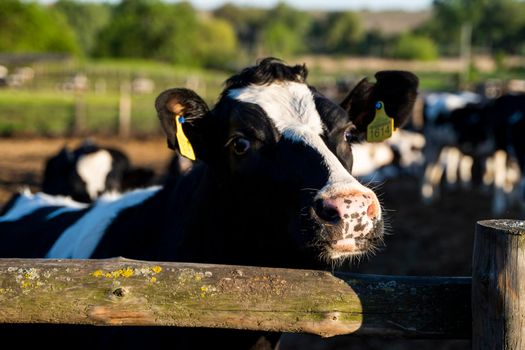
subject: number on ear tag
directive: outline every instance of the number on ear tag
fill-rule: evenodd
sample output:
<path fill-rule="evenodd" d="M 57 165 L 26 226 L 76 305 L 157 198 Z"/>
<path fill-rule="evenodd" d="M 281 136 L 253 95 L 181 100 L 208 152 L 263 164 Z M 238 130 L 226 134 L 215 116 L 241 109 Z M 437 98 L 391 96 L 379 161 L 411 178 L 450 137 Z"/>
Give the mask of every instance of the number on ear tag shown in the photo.
<path fill-rule="evenodd" d="M 369 142 L 380 142 L 385 140 L 391 137 L 394 130 L 394 120 L 386 115 L 383 102 L 381 101 L 377 101 L 375 106 L 376 110 L 375 116 L 371 123 L 367 126 L 367 135 L 366 140 Z"/>
<path fill-rule="evenodd" d="M 190 142 L 186 136 L 183 130 L 182 125 L 185 121 L 183 116 L 176 115 L 175 118 L 177 131 L 176 132 L 176 136 L 178 143 L 180 153 L 185 157 L 191 160 L 195 160 L 196 159 L 193 148 Z"/>

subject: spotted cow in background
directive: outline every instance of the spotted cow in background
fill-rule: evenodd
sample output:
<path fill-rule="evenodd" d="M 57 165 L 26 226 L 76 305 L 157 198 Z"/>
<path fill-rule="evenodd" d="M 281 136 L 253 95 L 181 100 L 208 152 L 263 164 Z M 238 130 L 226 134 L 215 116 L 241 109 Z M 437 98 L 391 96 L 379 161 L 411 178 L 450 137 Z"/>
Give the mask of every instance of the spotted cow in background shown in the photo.
<path fill-rule="evenodd" d="M 384 71 L 376 74 L 376 83 L 364 79 L 350 92 L 341 105 L 334 104 L 307 83 L 307 71 L 304 65 L 289 66 L 276 59 L 267 58 L 228 79 L 217 103 L 212 109 L 193 91 L 179 87 L 162 92 L 156 100 L 155 106 L 170 147 L 197 161 L 187 174 L 161 187 L 136 190 L 114 198 L 102 197 L 90 206 L 77 206 L 40 195 L 21 194 L 12 200 L 5 216 L 0 217 L 1 257 L 98 258 L 121 256 L 133 259 L 319 269 L 373 252 L 382 242 L 384 213 L 375 193 L 358 182 L 351 174 L 353 159 L 351 142 L 366 133 L 367 127 L 375 117 L 377 101 L 382 101 L 387 114 L 394 118 L 394 126 L 401 126 L 410 114 L 417 94 L 418 78 L 406 71 Z M 106 332 L 119 333 L 120 329 L 99 329 L 88 329 L 91 334 L 82 336 L 83 345 L 91 345 L 104 332 L 107 347 L 131 348 L 169 345 L 174 348 L 209 348 L 248 349 L 263 334 L 259 332 L 201 329 L 140 329 L 119 338 L 107 336 Z M 54 347 L 72 343 L 64 340 L 71 334 L 62 332 L 59 341 L 51 340 Z M 143 344 L 137 338 L 155 333 Z"/>
<path fill-rule="evenodd" d="M 461 91 L 454 93 L 445 92 L 437 93 L 430 93 L 424 96 L 424 126 L 423 131 L 426 141 L 424 150 L 425 168 L 422 175 L 421 194 L 425 203 L 430 203 L 439 197 L 442 179 L 445 174 L 447 185 L 454 186 L 458 181 L 458 177 L 465 186 L 469 186 L 471 178 L 471 169 L 474 163 L 472 155 L 462 153 L 459 148 L 460 136 L 453 121 L 457 118 L 458 111 L 473 106 L 482 106 L 485 100 L 482 95 L 466 91 Z"/>
<path fill-rule="evenodd" d="M 492 191 L 492 211 L 495 216 L 503 215 L 509 206 L 516 202 L 524 203 L 522 174 L 525 169 L 525 143 L 522 136 L 525 131 L 525 94 L 505 94 L 493 99 L 483 99 L 476 103 L 466 103 L 461 107 L 454 108 L 436 122 L 427 126 L 428 130 L 425 134 L 429 148 L 425 152 L 427 165 L 422 187 L 423 198 L 428 202 L 437 197 L 442 176 L 445 175 L 446 184 L 454 186 L 460 180 L 463 185 L 471 186 L 482 185 Z"/>
<path fill-rule="evenodd" d="M 72 150 L 67 147 L 62 148 L 59 153 L 49 158 L 46 162 L 42 185 L 42 192 L 53 195 L 70 196 L 74 201 L 89 203 L 95 200 L 101 195 L 108 192 L 123 192 L 134 188 L 145 187 L 152 184 L 154 173 L 151 169 L 132 166 L 128 156 L 116 148 L 102 147 L 88 140 Z"/>
<path fill-rule="evenodd" d="M 353 145 L 353 154 L 355 159 L 352 174 L 364 182 L 372 184 L 401 176 L 410 176 L 415 178 L 419 178 L 425 163 L 424 154 L 424 150 L 426 141 L 424 135 L 418 132 L 399 129 L 388 139 L 383 142 L 377 143 L 360 143 Z"/>

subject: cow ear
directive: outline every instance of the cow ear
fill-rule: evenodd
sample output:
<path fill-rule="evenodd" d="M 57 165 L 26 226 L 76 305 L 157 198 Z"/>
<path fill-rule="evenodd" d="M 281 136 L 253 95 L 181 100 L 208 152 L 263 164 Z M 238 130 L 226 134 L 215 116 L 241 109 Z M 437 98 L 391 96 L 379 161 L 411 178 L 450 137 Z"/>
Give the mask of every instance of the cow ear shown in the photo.
<path fill-rule="evenodd" d="M 204 153 L 202 129 L 205 115 L 209 112 L 208 107 L 201 97 L 191 90 L 182 88 L 174 88 L 162 92 L 157 98 L 155 102 L 157 113 L 164 131 L 167 137 L 168 147 L 174 150 L 178 150 L 182 155 L 193 160 L 197 158 L 202 158 Z"/>
<path fill-rule="evenodd" d="M 362 134 L 367 132 L 367 127 L 371 124 L 375 117 L 378 106 L 377 102 L 383 102 L 379 106 L 385 110 L 387 116 L 393 119 L 393 126 L 396 128 L 403 126 L 411 116 L 414 104 L 416 100 L 419 81 L 415 75 L 406 71 L 381 71 L 375 74 L 376 82 L 374 83 L 369 82 L 367 78 L 362 79 L 341 103 L 341 107 L 347 111 L 350 119 L 355 125 L 358 133 Z"/>

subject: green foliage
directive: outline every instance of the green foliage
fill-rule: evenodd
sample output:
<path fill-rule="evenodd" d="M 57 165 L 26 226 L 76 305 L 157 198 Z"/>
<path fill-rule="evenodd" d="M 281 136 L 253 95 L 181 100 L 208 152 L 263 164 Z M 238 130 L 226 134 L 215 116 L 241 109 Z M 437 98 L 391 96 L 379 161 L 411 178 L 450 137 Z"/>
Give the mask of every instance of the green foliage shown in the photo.
<path fill-rule="evenodd" d="M 408 33 L 401 36 L 394 47 L 393 51 L 392 56 L 396 58 L 415 60 L 423 60 L 427 61 L 436 59 L 438 56 L 438 52 L 437 48 L 435 44 L 431 39 L 427 37 L 414 35 Z"/>
<path fill-rule="evenodd" d="M 343 12 L 341 13 L 333 13 L 327 17 L 326 26 L 326 47 L 328 52 L 343 53 L 350 53 L 356 51 L 356 47 L 363 36 L 363 32 L 359 18 L 357 14 L 353 12 Z"/>
<path fill-rule="evenodd" d="M 519 52 L 520 45 L 525 44 L 525 38 L 522 36 L 525 31 L 525 3 L 505 0 L 489 2 L 486 6 L 486 10 L 482 21 L 479 22 L 473 33 L 473 39 L 475 44 L 491 47 L 496 50 L 503 50 L 510 53 L 515 53 Z"/>
<path fill-rule="evenodd" d="M 45 8 L 38 4 L 31 2 L 22 2 L 18 0 L 1 0 L 0 5 L 0 51 L 19 53 L 50 52 L 54 52 L 71 53 L 75 54 L 79 52 L 79 48 L 75 40 L 74 34 L 63 15 L 51 8 Z"/>
<path fill-rule="evenodd" d="M 262 35 L 262 47 L 265 54 L 278 57 L 288 57 L 299 52 L 302 48 L 301 44 L 298 37 L 294 31 L 283 23 L 276 22 L 267 26 Z"/>
<path fill-rule="evenodd" d="M 525 2 L 516 0 L 434 0 L 433 5 L 433 17 L 418 29 L 418 32 L 426 34 L 433 38 L 441 47 L 442 52 L 455 55 L 459 53 L 461 26 L 470 25 L 472 29 L 472 45 L 477 46 L 482 46 L 495 51 L 503 50 L 510 53 L 517 53 L 525 43 Z"/>
<path fill-rule="evenodd" d="M 310 27 L 312 22 L 312 18 L 310 14 L 306 12 L 297 10 L 294 8 L 287 5 L 283 2 L 279 2 L 276 6 L 268 11 L 266 18 L 266 24 L 276 23 L 281 23 L 289 28 L 293 29 L 295 31 L 300 35 L 307 33 Z"/>
<path fill-rule="evenodd" d="M 266 16 L 266 10 L 247 7 L 241 7 L 228 3 L 216 9 L 213 13 L 216 18 L 225 20 L 232 25 L 236 33 L 239 44 L 243 50 L 249 54 L 254 54 L 257 48 L 259 38 L 259 34 L 262 30 Z"/>
<path fill-rule="evenodd" d="M 99 44 L 96 51 L 98 55 L 109 57 L 151 58 L 169 61 L 174 63 L 189 64 L 194 62 L 194 51 L 192 46 L 195 42 L 197 34 L 197 20 L 195 11 L 188 3 L 168 4 L 158 0 L 124 0 L 113 8 L 112 18 L 109 24 L 99 35 Z"/>
<path fill-rule="evenodd" d="M 226 20 L 209 18 L 201 23 L 197 37 L 196 46 L 196 56 L 200 58 L 205 67 L 214 67 L 223 68 L 228 66 L 229 62 L 235 59 L 235 56 L 238 50 L 237 38 L 233 28 Z"/>
<path fill-rule="evenodd" d="M 392 42 L 397 38 L 389 36 L 376 29 L 372 29 L 364 34 L 363 38 L 359 42 L 358 50 L 359 54 L 370 56 L 384 56 L 385 52 L 387 48 L 392 46 Z"/>
<path fill-rule="evenodd" d="M 272 9 L 268 11 L 265 22 L 265 26 L 261 34 L 260 48 L 266 55 L 287 57 L 293 55 L 303 52 L 307 46 L 306 41 L 307 36 L 312 24 L 312 20 L 311 15 L 305 12 L 296 10 L 283 3 L 279 3 Z"/>
<path fill-rule="evenodd" d="M 66 18 L 68 23 L 74 31 L 77 41 L 84 55 L 88 56 L 92 54 L 94 49 L 97 37 L 99 33 L 110 21 L 111 9 L 108 4 L 88 3 L 82 3 L 72 0 L 58 0 L 54 6 L 58 12 L 62 13 Z"/>

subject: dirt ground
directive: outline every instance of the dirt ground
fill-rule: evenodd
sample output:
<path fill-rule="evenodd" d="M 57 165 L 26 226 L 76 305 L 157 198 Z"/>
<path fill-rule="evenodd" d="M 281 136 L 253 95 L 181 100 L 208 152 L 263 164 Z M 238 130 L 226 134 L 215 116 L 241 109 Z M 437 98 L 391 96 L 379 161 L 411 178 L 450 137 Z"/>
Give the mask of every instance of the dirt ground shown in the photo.
<path fill-rule="evenodd" d="M 494 218 L 490 213 L 490 200 L 488 194 L 478 190 L 473 191 L 449 190 L 444 192 L 440 201 L 430 206 L 422 205 L 419 199 L 417 179 L 406 177 L 385 182 L 378 190 L 383 205 L 387 211 L 390 235 L 386 237 L 386 247 L 375 256 L 350 269 L 355 272 L 381 274 L 418 275 L 467 276 L 471 274 L 471 254 L 475 224 L 477 220 Z M 5 203 L 12 194 L 25 185 L 34 190 L 38 190 L 45 159 L 55 153 L 65 145 L 74 146 L 79 143 L 80 139 L 54 138 L 19 138 L 15 139 L 0 139 L 0 206 Z M 152 167 L 160 177 L 167 167 L 172 154 L 167 148 L 163 137 L 142 139 L 94 138 L 98 143 L 121 148 L 128 154 L 135 165 Z M 333 345 L 332 349 L 386 349 L 471 349 L 470 343 L 466 341 L 386 341 L 374 339 L 354 339 L 350 345 L 336 338 L 328 341 Z M 505 214 L 505 218 L 523 218 L 522 214 L 515 208 Z M 316 350 L 320 344 L 326 345 L 327 341 L 320 342 L 316 337 L 306 340 Z"/>

